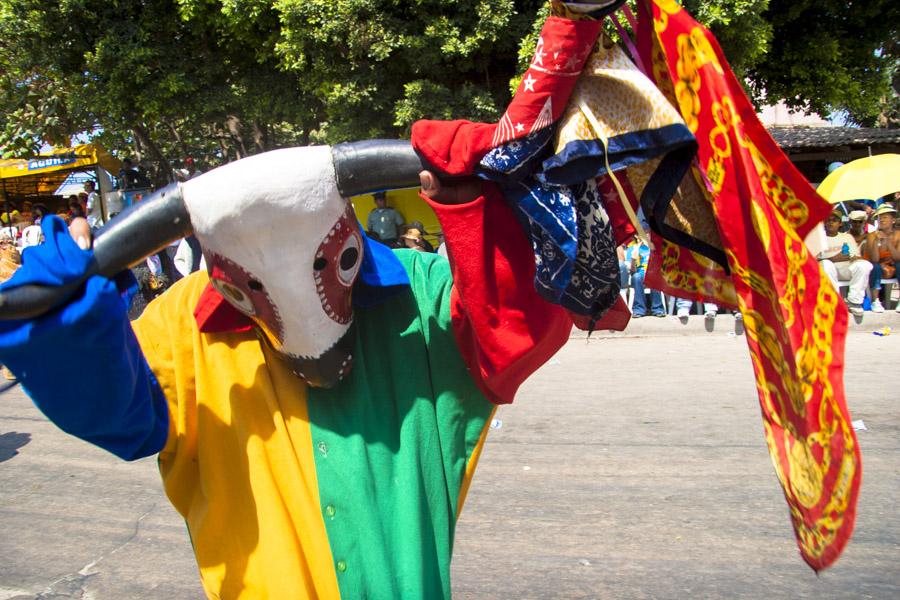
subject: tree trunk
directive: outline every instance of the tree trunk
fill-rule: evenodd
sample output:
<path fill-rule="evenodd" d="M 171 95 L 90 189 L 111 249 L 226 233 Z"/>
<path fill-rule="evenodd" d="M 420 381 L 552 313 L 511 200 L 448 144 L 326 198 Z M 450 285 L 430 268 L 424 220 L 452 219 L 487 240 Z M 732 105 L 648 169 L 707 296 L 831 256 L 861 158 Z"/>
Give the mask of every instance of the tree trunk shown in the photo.
<path fill-rule="evenodd" d="M 151 160 L 156 163 L 157 167 L 154 179 L 156 183 L 169 183 L 175 180 L 174 174 L 170 164 L 157 145 L 152 140 L 149 133 L 144 125 L 136 124 L 132 128 L 135 138 L 140 144 L 150 155 Z"/>
<path fill-rule="evenodd" d="M 268 132 L 265 124 L 260 124 L 258 121 L 254 120 L 252 125 L 254 146 L 257 152 L 263 152 L 267 150 L 269 146 L 268 139 Z"/>
<path fill-rule="evenodd" d="M 241 130 L 242 124 L 239 118 L 234 115 L 229 115 L 226 119 L 225 124 L 227 129 L 233 140 L 238 160 L 248 155 L 246 145 Z"/>
<path fill-rule="evenodd" d="M 166 120 L 165 123 L 169 129 L 173 136 L 180 149 L 182 156 L 182 158 L 186 158 L 190 156 L 190 150 L 184 142 L 182 137 L 179 131 L 171 121 Z"/>

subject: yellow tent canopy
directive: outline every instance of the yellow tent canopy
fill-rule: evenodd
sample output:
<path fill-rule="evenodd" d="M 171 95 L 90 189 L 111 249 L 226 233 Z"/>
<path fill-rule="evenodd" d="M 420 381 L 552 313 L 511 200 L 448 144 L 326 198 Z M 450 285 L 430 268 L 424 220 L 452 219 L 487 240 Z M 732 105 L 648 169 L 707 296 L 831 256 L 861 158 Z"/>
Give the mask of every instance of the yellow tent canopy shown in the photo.
<path fill-rule="evenodd" d="M 68 148 L 57 148 L 36 157 L 27 159 L 10 159 L 0 160 L 0 182 L 4 191 L 11 195 L 48 195 L 53 193 L 73 171 L 88 170 L 98 166 L 111 173 L 117 173 L 122 163 L 97 144 L 83 144 Z"/>

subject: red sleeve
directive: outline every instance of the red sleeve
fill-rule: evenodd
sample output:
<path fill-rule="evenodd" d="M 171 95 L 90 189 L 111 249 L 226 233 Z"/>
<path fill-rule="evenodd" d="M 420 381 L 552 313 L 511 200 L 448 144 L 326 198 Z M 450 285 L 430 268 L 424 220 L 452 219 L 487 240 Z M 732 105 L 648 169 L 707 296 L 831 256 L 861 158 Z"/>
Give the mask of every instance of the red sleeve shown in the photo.
<path fill-rule="evenodd" d="M 485 182 L 483 196 L 469 203 L 458 205 L 438 204 L 422 196 L 435 211 L 445 235 L 454 281 L 451 297 L 452 327 L 465 363 L 488 399 L 495 403 L 511 403 L 520 384 L 561 348 L 568 338 L 572 323 L 565 310 L 540 298 L 534 288 L 535 263 L 531 246 L 514 215 L 494 185 Z"/>

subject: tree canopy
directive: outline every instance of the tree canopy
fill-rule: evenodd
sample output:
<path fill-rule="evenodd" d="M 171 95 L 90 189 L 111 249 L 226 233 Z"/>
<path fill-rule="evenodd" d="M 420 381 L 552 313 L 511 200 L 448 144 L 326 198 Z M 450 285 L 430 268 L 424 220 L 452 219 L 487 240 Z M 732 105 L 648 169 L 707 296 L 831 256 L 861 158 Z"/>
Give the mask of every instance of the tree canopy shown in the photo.
<path fill-rule="evenodd" d="M 546 14 L 543 0 L 415 0 L 87 0 L 0 0 L 0 148 L 5 156 L 35 153 L 43 143 L 66 143 L 71 135 L 85 132 L 120 155 L 135 155 L 165 180 L 174 160 L 190 157 L 210 165 L 279 146 L 407 135 L 411 123 L 420 118 L 496 119 L 510 98 L 510 85 L 532 47 L 537 26 Z M 842 109 L 856 122 L 890 124 L 896 105 L 898 3 L 888 0 L 849 3 L 829 0 L 777 3 L 766 0 L 685 0 L 686 7 L 716 34 L 734 68 L 757 100 L 785 100 L 790 106 L 823 113 Z"/>

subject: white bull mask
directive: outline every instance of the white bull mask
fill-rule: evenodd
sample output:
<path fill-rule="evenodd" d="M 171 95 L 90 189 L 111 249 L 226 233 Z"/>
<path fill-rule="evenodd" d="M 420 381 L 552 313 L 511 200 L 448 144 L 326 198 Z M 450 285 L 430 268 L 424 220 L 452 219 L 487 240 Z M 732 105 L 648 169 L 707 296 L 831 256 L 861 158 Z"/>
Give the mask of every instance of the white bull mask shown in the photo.
<path fill-rule="evenodd" d="M 363 259 L 364 244 L 351 203 L 338 192 L 330 147 L 322 146 L 277 150 L 231 163 L 184 183 L 184 199 L 195 234 L 204 250 L 211 282 L 229 303 L 253 320 L 270 346 L 287 360 L 294 372 L 315 387 L 331 387 L 344 378 L 351 370 L 354 335 L 351 293 Z"/>

